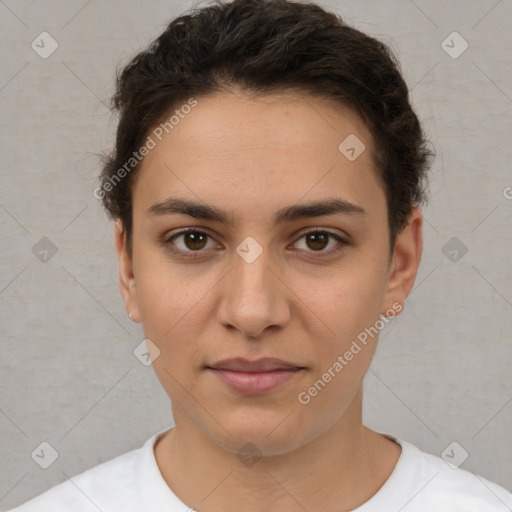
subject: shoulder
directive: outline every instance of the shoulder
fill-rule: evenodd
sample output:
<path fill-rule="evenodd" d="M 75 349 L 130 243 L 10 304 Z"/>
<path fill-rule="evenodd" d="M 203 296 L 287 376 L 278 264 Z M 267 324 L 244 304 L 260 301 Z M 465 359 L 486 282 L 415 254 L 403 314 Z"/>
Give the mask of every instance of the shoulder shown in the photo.
<path fill-rule="evenodd" d="M 397 440 L 402 446 L 402 453 L 400 470 L 403 477 L 403 499 L 408 501 L 405 510 L 409 511 L 440 510 L 450 510 L 450 512 L 510 512 L 512 508 L 512 494 L 501 486 L 481 476 L 461 468 L 451 465 L 440 457 L 424 452 L 414 445 L 401 440 Z"/>
<path fill-rule="evenodd" d="M 73 510 L 73 512 L 107 512 L 119 510 L 119 505 L 126 512 L 130 511 L 135 503 L 136 470 L 143 447 L 126 453 L 70 478 L 9 512 L 40 512 L 46 510 L 54 512 L 61 512 Z"/>

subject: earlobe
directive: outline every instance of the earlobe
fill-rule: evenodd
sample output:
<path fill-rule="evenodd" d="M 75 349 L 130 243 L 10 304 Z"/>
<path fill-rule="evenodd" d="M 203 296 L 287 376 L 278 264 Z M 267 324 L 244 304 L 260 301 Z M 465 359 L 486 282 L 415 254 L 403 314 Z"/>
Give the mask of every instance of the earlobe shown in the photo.
<path fill-rule="evenodd" d="M 133 270 L 133 259 L 128 250 L 126 232 L 121 220 L 117 219 L 115 223 L 115 243 L 118 260 L 119 272 L 119 288 L 125 304 L 125 308 L 130 319 L 134 322 L 140 322 L 140 316 L 137 299 L 135 278 Z"/>
<path fill-rule="evenodd" d="M 406 299 L 414 285 L 421 259 L 423 247 L 422 228 L 423 219 L 421 211 L 417 208 L 411 212 L 408 223 L 405 227 L 397 236 L 388 279 L 388 284 L 385 303 L 388 309 L 397 304 L 401 305 L 400 311 L 402 311 Z"/>

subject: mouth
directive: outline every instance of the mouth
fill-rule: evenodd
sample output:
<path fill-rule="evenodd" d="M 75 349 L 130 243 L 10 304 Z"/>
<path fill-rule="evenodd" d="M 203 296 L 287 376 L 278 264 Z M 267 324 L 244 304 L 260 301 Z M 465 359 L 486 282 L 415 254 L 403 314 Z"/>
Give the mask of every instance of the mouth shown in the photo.
<path fill-rule="evenodd" d="M 264 358 L 252 361 L 241 358 L 234 358 L 221 361 L 205 368 L 214 375 L 224 384 L 232 390 L 238 393 L 246 395 L 259 395 L 267 393 L 281 386 L 295 378 L 307 368 L 289 362 L 274 358 Z"/>

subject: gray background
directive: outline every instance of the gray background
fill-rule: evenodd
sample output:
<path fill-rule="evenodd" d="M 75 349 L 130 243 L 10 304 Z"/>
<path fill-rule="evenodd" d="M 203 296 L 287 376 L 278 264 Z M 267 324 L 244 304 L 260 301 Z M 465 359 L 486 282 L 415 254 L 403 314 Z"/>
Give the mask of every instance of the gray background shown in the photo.
<path fill-rule="evenodd" d="M 168 21 L 193 5 L 188 1 L 26 1 L 0 0 L 1 51 L 0 86 L 1 175 L 0 210 L 0 315 L 1 341 L 0 448 L 1 452 L 0 509 L 5 510 L 90 467 L 141 445 L 150 435 L 172 424 L 170 403 L 151 370 L 134 357 L 133 350 L 143 339 L 141 327 L 127 319 L 117 286 L 117 269 L 113 244 L 113 229 L 92 193 L 99 164 L 95 154 L 110 148 L 116 120 L 105 107 L 113 91 L 114 69 L 159 35 Z M 462 466 L 512 490 L 512 396 L 510 370 L 512 355 L 512 274 L 510 268 L 512 199 L 512 157 L 511 0 L 389 1 L 323 1 L 323 5 L 341 13 L 347 21 L 389 43 L 398 55 L 416 108 L 439 154 L 431 176 L 431 204 L 425 209 L 424 254 L 416 284 L 402 315 L 383 331 L 376 356 L 366 380 L 365 421 L 371 428 L 396 435 L 438 456 L 455 440 L 470 454 Z M 31 457 L 32 451 L 44 440 L 58 450 L 58 459 L 45 471 Z M 31 48 L 31 42 L 47 30 L 60 46 L 45 60 Z M 455 30 L 470 44 L 459 58 L 450 57 L 440 44 Z M 454 52 L 461 48 L 459 41 L 447 39 Z M 42 252 L 55 245 L 56 254 Z"/>

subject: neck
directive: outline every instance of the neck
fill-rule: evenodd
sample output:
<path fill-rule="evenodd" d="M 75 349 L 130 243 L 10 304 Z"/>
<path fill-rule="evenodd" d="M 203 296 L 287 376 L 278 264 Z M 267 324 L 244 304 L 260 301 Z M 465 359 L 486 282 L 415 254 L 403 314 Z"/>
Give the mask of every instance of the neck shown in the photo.
<path fill-rule="evenodd" d="M 174 412 L 176 427 L 164 434 L 155 447 L 156 460 L 165 481 L 181 501 L 199 511 L 222 512 L 238 511 L 242 503 L 246 512 L 262 512 L 274 509 L 296 512 L 308 511 L 339 512 L 353 510 L 370 499 L 389 477 L 398 459 L 401 449 L 396 443 L 364 426 L 361 420 L 361 397 L 360 392 L 352 407 L 330 428 L 299 448 L 281 455 L 246 460 L 246 465 L 242 464 L 238 455 L 214 442 L 178 411 Z"/>

